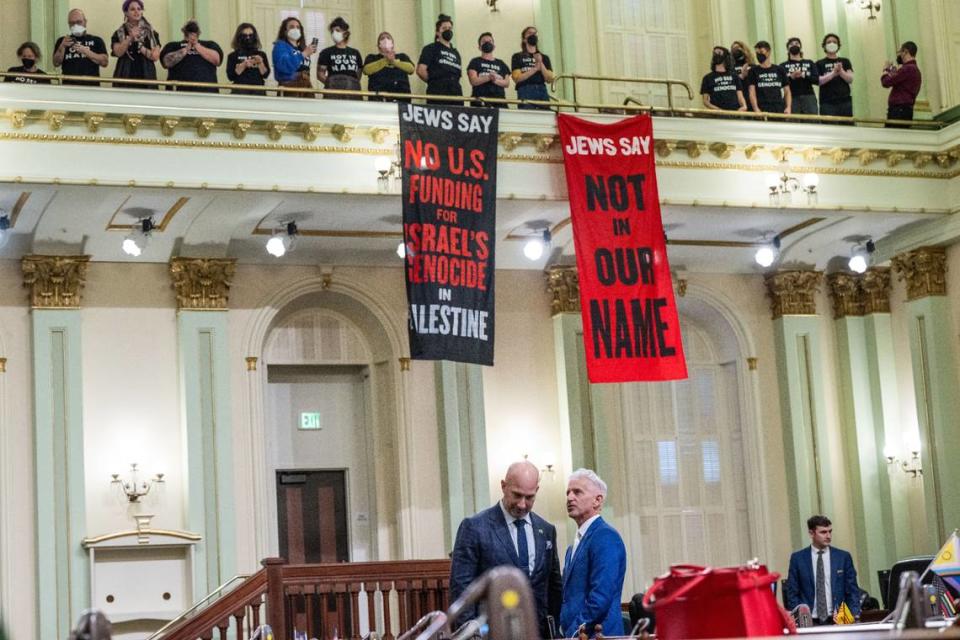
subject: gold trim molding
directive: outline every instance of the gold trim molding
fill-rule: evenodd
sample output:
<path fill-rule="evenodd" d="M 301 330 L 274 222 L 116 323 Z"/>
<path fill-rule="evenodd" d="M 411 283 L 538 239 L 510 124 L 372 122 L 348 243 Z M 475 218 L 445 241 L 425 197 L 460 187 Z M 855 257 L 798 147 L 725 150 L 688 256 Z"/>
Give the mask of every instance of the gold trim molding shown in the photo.
<path fill-rule="evenodd" d="M 90 256 L 67 256 L 27 255 L 22 258 L 21 265 L 24 278 L 23 285 L 30 288 L 31 307 L 35 309 L 79 309 L 81 300 L 80 291 L 84 285 Z"/>
<path fill-rule="evenodd" d="M 401 372 L 409 372 L 411 365 L 411 358 L 407 357 L 398 357 L 399 367 Z"/>
<path fill-rule="evenodd" d="M 0 357 L 0 373 L 6 373 L 6 369 L 7 359 L 6 357 Z"/>
<path fill-rule="evenodd" d="M 553 316 L 562 313 L 577 313 L 581 312 L 577 268 L 569 266 L 554 266 L 547 270 L 547 289 L 551 295 L 551 312 Z"/>
<path fill-rule="evenodd" d="M 859 282 L 863 297 L 864 315 L 876 313 L 890 313 L 891 271 L 889 267 L 875 267 L 870 269 L 861 276 Z"/>
<path fill-rule="evenodd" d="M 812 271 L 782 271 L 766 274 L 764 280 L 768 295 L 771 300 L 772 319 L 776 320 L 786 315 L 813 315 L 817 313 L 815 295 L 819 288 L 823 278 L 822 272 Z"/>
<path fill-rule="evenodd" d="M 844 272 L 833 273 L 827 276 L 828 291 L 833 304 L 834 318 L 839 319 L 850 316 L 861 316 L 877 313 L 890 313 L 889 297 L 891 288 L 890 268 L 875 267 L 860 275 Z"/>
<path fill-rule="evenodd" d="M 232 277 L 235 271 L 236 259 L 192 258 L 175 257 L 170 260 L 170 269 L 177 300 L 178 310 L 226 310 Z"/>
<path fill-rule="evenodd" d="M 896 256 L 891 261 L 900 281 L 905 281 L 907 286 L 907 300 L 911 301 L 932 296 L 946 296 L 946 250 L 942 247 L 922 247 Z"/>
<path fill-rule="evenodd" d="M 191 542 L 201 541 L 202 537 L 197 534 L 174 530 L 170 530 L 146 528 L 133 530 L 116 532 L 93 537 L 86 537 L 80 542 L 84 548 L 107 541 L 120 538 L 145 535 L 166 536 L 182 539 Z"/>
<path fill-rule="evenodd" d="M 256 372 L 257 368 L 258 357 L 254 356 L 249 356 L 245 358 L 246 366 L 246 370 L 249 372 Z"/>

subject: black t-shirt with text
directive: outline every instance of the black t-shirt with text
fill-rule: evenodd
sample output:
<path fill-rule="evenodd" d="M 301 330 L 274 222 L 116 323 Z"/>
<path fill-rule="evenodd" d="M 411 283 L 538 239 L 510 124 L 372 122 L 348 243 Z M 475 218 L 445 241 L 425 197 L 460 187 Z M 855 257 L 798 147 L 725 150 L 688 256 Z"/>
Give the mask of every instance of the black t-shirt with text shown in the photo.
<path fill-rule="evenodd" d="M 838 75 L 829 81 L 820 86 L 820 103 L 831 103 L 844 102 L 851 97 L 850 85 L 843 78 Z M 817 61 L 817 66 L 820 77 L 831 73 L 836 63 L 841 62 L 845 71 L 852 71 L 853 67 L 849 59 L 841 57 L 835 59 L 823 58 Z"/>
<path fill-rule="evenodd" d="M 409 75 L 395 66 L 389 64 L 381 70 L 369 76 L 368 83 L 368 90 L 398 93 L 410 93 Z M 368 54 L 364 61 L 364 66 L 378 61 L 385 57 L 382 53 Z M 404 53 L 396 53 L 395 60 L 412 64 L 410 57 Z"/>
<path fill-rule="evenodd" d="M 756 93 L 756 98 L 759 105 L 770 104 L 779 104 L 784 102 L 782 88 L 788 85 L 788 76 L 782 67 L 775 65 L 766 68 L 756 65 L 750 68 L 748 79 L 748 84 L 754 85 Z"/>
<path fill-rule="evenodd" d="M 536 60 L 533 54 L 522 51 L 513 54 L 511 62 L 511 70 L 525 72 L 536 66 Z M 545 84 L 545 79 L 542 73 L 538 71 L 527 79 L 516 84 L 517 88 L 529 85 Z M 549 56 L 545 54 L 541 54 L 544 67 L 552 72 L 552 65 Z"/>
<path fill-rule="evenodd" d="M 459 84 L 462 71 L 462 66 L 460 54 L 455 48 L 446 46 L 438 42 L 434 42 L 425 46 L 422 50 L 417 64 L 427 65 L 428 75 L 428 85 L 439 85 Z"/>
<path fill-rule="evenodd" d="M 740 106 L 736 91 L 742 91 L 742 85 L 739 77 L 731 72 L 720 72 L 714 71 L 703 76 L 699 93 L 708 95 L 711 103 L 722 110 L 738 110 Z"/>
<path fill-rule="evenodd" d="M 487 60 L 481 57 L 477 57 L 472 59 L 468 65 L 468 71 L 473 70 L 479 75 L 495 73 L 503 77 L 509 77 L 510 71 L 505 62 L 499 59 Z M 492 80 L 483 84 L 473 87 L 472 92 L 472 97 L 497 98 L 505 98 L 505 88 L 496 84 Z"/>
<path fill-rule="evenodd" d="M 792 96 L 813 95 L 814 93 L 813 87 L 818 86 L 819 73 L 815 62 L 808 59 L 803 59 L 799 60 L 788 60 L 781 64 L 788 76 Z M 789 75 L 795 71 L 801 71 L 801 78 L 794 78 Z"/>
<path fill-rule="evenodd" d="M 200 54 L 193 50 L 182 58 L 179 62 L 168 69 L 168 80 L 175 81 L 217 83 L 217 66 L 204 59 Z M 162 50 L 160 59 L 161 61 L 168 55 L 188 45 L 186 41 L 168 43 Z M 223 60 L 223 52 L 217 43 L 210 41 L 199 40 L 198 44 L 215 51 L 219 54 L 221 63 Z M 215 88 L 191 88 L 178 87 L 179 90 L 218 92 Z"/>
<path fill-rule="evenodd" d="M 265 77 L 269 75 L 270 71 L 269 58 L 265 52 L 261 50 L 234 50 L 228 56 L 226 64 L 226 71 L 228 79 L 235 84 L 261 86 L 265 84 Z M 236 74 L 236 66 L 254 56 L 259 56 L 265 65 L 266 71 L 266 75 L 262 74 L 258 66 L 249 67 L 244 69 L 240 74 Z"/>
<path fill-rule="evenodd" d="M 100 76 L 100 66 L 76 50 L 76 45 L 88 46 L 94 54 L 106 54 L 107 50 L 103 38 L 88 34 L 78 37 L 73 37 L 74 44 L 65 49 L 61 66 L 63 76 Z M 60 37 L 56 41 L 54 49 L 58 50 L 65 37 Z M 87 84 L 82 82 L 64 80 L 62 84 Z"/>
<path fill-rule="evenodd" d="M 27 72 L 23 66 L 9 67 L 6 73 L 20 73 L 24 74 L 14 77 L 8 76 L 4 77 L 4 82 L 12 82 L 28 84 L 51 84 L 51 80 L 46 77 L 46 73 L 39 69 L 34 72 Z"/>
<path fill-rule="evenodd" d="M 360 52 L 356 49 L 349 47 L 339 48 L 335 46 L 331 46 L 322 50 L 319 54 L 317 61 L 318 66 L 325 66 L 327 69 L 328 76 L 335 76 L 340 75 L 347 76 L 359 79 L 362 72 L 363 58 Z"/>

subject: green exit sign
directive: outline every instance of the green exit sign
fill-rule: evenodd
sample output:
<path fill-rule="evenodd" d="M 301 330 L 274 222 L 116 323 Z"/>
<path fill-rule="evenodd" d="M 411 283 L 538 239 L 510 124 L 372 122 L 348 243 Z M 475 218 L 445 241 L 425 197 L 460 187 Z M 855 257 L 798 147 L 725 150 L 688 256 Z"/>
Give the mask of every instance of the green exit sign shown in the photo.
<path fill-rule="evenodd" d="M 320 413 L 318 412 L 302 412 L 300 415 L 300 423 L 299 430 L 321 430 Z"/>

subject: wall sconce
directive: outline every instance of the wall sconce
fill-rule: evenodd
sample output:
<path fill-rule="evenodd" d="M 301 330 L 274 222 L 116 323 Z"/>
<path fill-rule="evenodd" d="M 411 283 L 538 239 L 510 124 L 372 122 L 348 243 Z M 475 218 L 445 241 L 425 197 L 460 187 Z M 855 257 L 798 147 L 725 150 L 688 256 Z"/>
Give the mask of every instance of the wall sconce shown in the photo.
<path fill-rule="evenodd" d="M 148 494 L 154 485 L 161 484 L 165 482 L 163 473 L 157 473 L 149 482 L 138 480 L 138 463 L 131 463 L 129 481 L 121 479 L 118 473 L 111 474 L 111 485 L 115 485 L 118 489 L 130 503 L 139 503 L 140 499 Z"/>
<path fill-rule="evenodd" d="M 402 174 L 399 153 L 399 145 L 397 145 L 393 159 L 385 156 L 380 156 L 375 159 L 375 168 L 378 174 L 378 188 L 381 193 L 387 193 L 391 191 L 391 178 L 394 186 L 400 183 Z"/>
<path fill-rule="evenodd" d="M 911 450 L 911 456 L 909 460 L 901 460 L 897 458 L 895 449 L 889 445 L 884 448 L 884 453 L 888 466 L 891 467 L 895 465 L 912 478 L 916 478 L 923 475 L 923 472 L 920 457 L 920 445 L 918 441 L 909 445 Z"/>
<path fill-rule="evenodd" d="M 881 9 L 881 4 L 880 0 L 845 0 L 848 5 L 856 2 L 858 6 L 861 10 L 869 11 L 868 19 L 875 20 Z"/>
<path fill-rule="evenodd" d="M 769 193 L 770 206 L 779 206 L 792 203 L 793 194 L 800 191 L 806 192 L 808 205 L 817 204 L 817 190 L 819 183 L 819 176 L 814 173 L 808 173 L 799 178 L 783 172 L 779 174 L 771 172 L 766 175 L 766 181 Z"/>

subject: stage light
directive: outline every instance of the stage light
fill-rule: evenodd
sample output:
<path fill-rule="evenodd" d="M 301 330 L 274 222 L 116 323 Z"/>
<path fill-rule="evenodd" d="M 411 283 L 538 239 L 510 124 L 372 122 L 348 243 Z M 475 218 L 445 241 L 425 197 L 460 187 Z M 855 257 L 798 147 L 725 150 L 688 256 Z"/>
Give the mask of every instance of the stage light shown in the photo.
<path fill-rule="evenodd" d="M 139 257 L 149 242 L 152 232 L 155 227 L 152 218 L 143 218 L 132 226 L 132 230 L 130 234 L 123 239 L 121 247 L 124 253 L 133 257 Z"/>
<path fill-rule="evenodd" d="M 406 246 L 404 242 L 399 242 L 396 251 L 397 256 L 401 259 L 406 259 Z"/>
<path fill-rule="evenodd" d="M 549 229 L 544 229 L 541 236 L 529 239 L 524 245 L 523 250 L 524 255 L 528 260 L 535 261 L 541 259 L 545 250 L 551 243 L 552 238 Z"/>
<path fill-rule="evenodd" d="M 296 223 L 291 221 L 287 223 L 283 228 L 276 230 L 266 244 L 266 251 L 275 257 L 279 258 L 283 256 L 292 249 L 294 241 L 299 232 Z"/>
<path fill-rule="evenodd" d="M 875 245 L 872 240 L 867 240 L 865 244 L 855 246 L 852 251 L 848 262 L 848 266 L 850 270 L 858 274 L 864 273 L 868 269 L 870 256 L 875 250 Z"/>
<path fill-rule="evenodd" d="M 779 236 L 774 236 L 771 240 L 766 243 L 757 250 L 754 257 L 757 264 L 764 268 L 768 268 L 775 262 L 779 255 L 780 244 L 780 240 Z"/>

